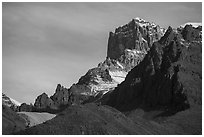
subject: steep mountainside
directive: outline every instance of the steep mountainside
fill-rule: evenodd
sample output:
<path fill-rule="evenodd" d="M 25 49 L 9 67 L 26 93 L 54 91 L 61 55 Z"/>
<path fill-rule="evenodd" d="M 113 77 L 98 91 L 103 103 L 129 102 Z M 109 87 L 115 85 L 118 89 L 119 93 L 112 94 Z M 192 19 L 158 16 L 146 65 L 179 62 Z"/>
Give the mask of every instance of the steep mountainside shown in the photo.
<path fill-rule="evenodd" d="M 202 134 L 202 40 L 202 26 L 194 27 L 191 25 L 187 25 L 183 28 L 173 29 L 169 27 L 164 36 L 159 41 L 154 43 L 141 63 L 132 69 L 128 74 L 125 80 L 113 91 L 108 94 L 98 101 L 104 104 L 114 107 L 123 112 L 131 119 L 135 122 L 146 119 L 147 123 L 143 121 L 142 126 L 148 125 L 152 126 L 150 121 L 154 121 L 161 126 L 159 131 L 153 128 L 153 131 L 161 133 L 165 127 L 168 129 L 161 134 L 172 134 L 172 130 L 176 134 Z M 146 130 L 150 130 L 148 126 Z"/>
<path fill-rule="evenodd" d="M 190 107 L 194 105 L 202 105 L 202 48 L 201 37 L 199 28 L 195 28 L 189 25 L 181 30 L 173 30 L 170 26 L 163 37 L 157 42 L 155 42 L 141 63 L 130 71 L 127 76 L 124 82 L 121 83 L 110 95 L 107 104 L 117 108 L 118 109 L 123 111 L 134 108 L 141 107 L 149 107 L 153 108 L 164 107 L 175 109 L 175 111 L 180 111 Z"/>

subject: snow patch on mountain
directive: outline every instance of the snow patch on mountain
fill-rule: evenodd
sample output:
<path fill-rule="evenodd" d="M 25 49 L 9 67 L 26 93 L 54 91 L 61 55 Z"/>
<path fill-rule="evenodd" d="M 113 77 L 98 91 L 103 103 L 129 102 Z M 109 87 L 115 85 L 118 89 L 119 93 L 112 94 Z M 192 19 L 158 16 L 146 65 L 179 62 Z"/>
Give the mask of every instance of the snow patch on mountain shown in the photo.
<path fill-rule="evenodd" d="M 92 85 L 94 84 L 90 85 L 92 89 L 91 89 L 94 96 L 98 95 L 97 94 L 102 92 L 102 94 L 104 94 L 111 90 L 112 90 L 116 87 L 118 83 L 112 82 L 108 83 L 101 83 L 97 85 Z"/>
<path fill-rule="evenodd" d="M 17 106 L 20 106 L 22 104 L 12 98 L 10 98 L 11 102 Z"/>
<path fill-rule="evenodd" d="M 7 96 L 6 94 L 2 93 L 2 104 L 7 105 L 5 106 L 11 107 L 12 105 L 16 106 L 20 106 L 22 104 L 17 101 Z"/>
<path fill-rule="evenodd" d="M 124 68 L 123 65 L 121 65 L 118 61 L 116 62 L 119 67 L 123 69 Z"/>
<path fill-rule="evenodd" d="M 126 76 L 128 72 L 122 71 L 109 71 L 109 74 L 114 81 L 118 83 L 116 84 L 118 84 L 124 81 Z"/>
<path fill-rule="evenodd" d="M 140 51 L 135 49 L 131 50 L 129 49 L 125 49 L 125 54 L 126 56 L 135 57 L 140 56 L 140 54 L 146 54 L 146 52 L 144 51 Z"/>
<path fill-rule="evenodd" d="M 134 20 L 142 27 L 150 26 L 155 27 L 156 27 L 156 24 L 152 22 L 153 23 L 148 22 L 145 20 L 138 17 L 137 16 Z"/>
<path fill-rule="evenodd" d="M 155 28 L 158 26 L 153 22 L 149 22 L 145 20 L 138 17 L 134 18 L 134 19 L 137 24 L 139 24 L 139 26 L 146 28 L 148 26 L 152 26 L 150 27 Z M 160 27 L 160 31 L 164 34 L 166 30 L 165 28 Z"/>
<path fill-rule="evenodd" d="M 91 92 L 83 92 L 79 94 L 83 95 L 92 96 L 96 96 L 98 93 L 103 94 L 105 94 L 111 90 L 112 90 L 119 84 L 123 81 L 124 81 L 126 76 L 128 72 L 124 71 L 120 71 L 118 70 L 116 71 L 109 71 L 109 73 L 110 77 L 111 75 L 112 81 L 103 81 L 103 80 L 98 74 L 95 78 L 94 76 L 94 82 L 91 83 L 87 86 L 90 88 Z M 117 65 L 121 67 L 123 67 L 118 61 Z"/>

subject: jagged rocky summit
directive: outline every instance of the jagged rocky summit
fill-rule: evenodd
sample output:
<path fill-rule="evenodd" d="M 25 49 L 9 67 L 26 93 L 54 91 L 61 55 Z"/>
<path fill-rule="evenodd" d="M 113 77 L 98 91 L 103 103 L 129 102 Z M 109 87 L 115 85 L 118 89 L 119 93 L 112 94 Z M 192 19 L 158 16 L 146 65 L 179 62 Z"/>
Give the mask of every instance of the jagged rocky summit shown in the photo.
<path fill-rule="evenodd" d="M 120 61 L 125 63 L 123 59 L 126 52 L 141 53 L 145 54 L 149 49 L 152 45 L 152 43 L 158 40 L 162 37 L 164 33 L 164 29 L 154 23 L 151 23 L 139 18 L 135 18 L 127 24 L 123 26 L 116 28 L 115 32 L 110 32 L 109 37 L 108 47 L 107 56 L 108 57 L 112 59 L 116 59 L 116 60 L 120 59 Z"/>
<path fill-rule="evenodd" d="M 134 108 L 149 108 L 147 107 L 153 108 L 164 107 L 171 108 L 177 111 L 183 110 L 193 105 L 198 105 L 199 107 L 202 103 L 202 41 L 202 37 L 201 33 L 202 27 L 200 26 L 196 28 L 191 25 L 187 25 L 181 29 L 173 29 L 169 27 L 164 36 L 158 41 L 153 43 L 151 48 L 145 57 L 140 64 L 133 68 L 128 74 L 126 78 L 108 97 L 106 104 L 114 107 L 122 111 L 132 110 Z"/>

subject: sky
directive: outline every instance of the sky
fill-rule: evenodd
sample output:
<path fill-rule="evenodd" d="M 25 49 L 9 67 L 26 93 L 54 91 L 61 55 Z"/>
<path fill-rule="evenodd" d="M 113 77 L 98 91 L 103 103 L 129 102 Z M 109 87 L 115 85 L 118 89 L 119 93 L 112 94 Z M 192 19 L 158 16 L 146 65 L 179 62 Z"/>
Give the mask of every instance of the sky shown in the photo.
<path fill-rule="evenodd" d="M 54 94 L 56 87 L 58 83 L 68 88 L 74 83 L 78 82 L 79 78 L 85 74 L 90 69 L 97 66 L 101 62 L 105 60 L 107 51 L 108 37 L 110 31 L 114 31 L 116 27 L 127 24 L 132 19 L 138 17 L 145 19 L 147 21 L 153 22 L 165 28 L 169 26 L 176 27 L 187 22 L 202 22 L 202 3 L 145 3 L 84 3 L 4 3 L 2 5 L 2 92 L 14 99 L 20 102 L 33 103 L 38 95 L 45 92 L 50 96 Z"/>

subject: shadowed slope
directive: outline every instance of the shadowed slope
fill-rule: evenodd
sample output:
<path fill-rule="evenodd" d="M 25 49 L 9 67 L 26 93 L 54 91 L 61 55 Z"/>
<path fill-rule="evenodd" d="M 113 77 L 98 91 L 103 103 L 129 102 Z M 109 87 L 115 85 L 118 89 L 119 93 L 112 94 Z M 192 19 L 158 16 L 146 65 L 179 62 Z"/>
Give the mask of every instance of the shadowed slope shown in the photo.
<path fill-rule="evenodd" d="M 105 135 L 112 134 L 154 134 L 150 131 L 152 130 L 148 131 L 144 128 L 146 127 L 141 127 L 141 124 L 136 124 L 131 120 L 125 116 L 125 115 L 113 108 L 106 106 L 98 106 L 95 104 L 87 104 L 82 106 L 74 105 L 68 108 L 53 119 L 46 122 L 37 126 L 29 128 L 24 131 L 17 133 L 20 134 L 62 134 L 60 135 L 69 134 L 107 134 Z"/>
<path fill-rule="evenodd" d="M 3 135 L 8 134 L 12 134 L 12 133 L 26 128 L 26 121 L 22 118 L 15 112 L 8 107 L 4 105 L 2 105 L 2 133 Z"/>
<path fill-rule="evenodd" d="M 128 74 L 124 82 L 123 82 L 111 93 L 109 98 L 107 104 L 116 108 L 123 111 L 129 110 L 140 107 L 147 108 L 155 108 L 162 107 L 173 108 L 176 112 L 185 109 L 194 104 L 201 105 L 202 99 L 202 46 L 199 40 L 195 41 L 188 42 L 182 39 L 181 33 L 174 31 L 170 26 L 166 33 L 159 42 L 155 42 L 148 53 L 140 64 L 131 70 Z"/>

